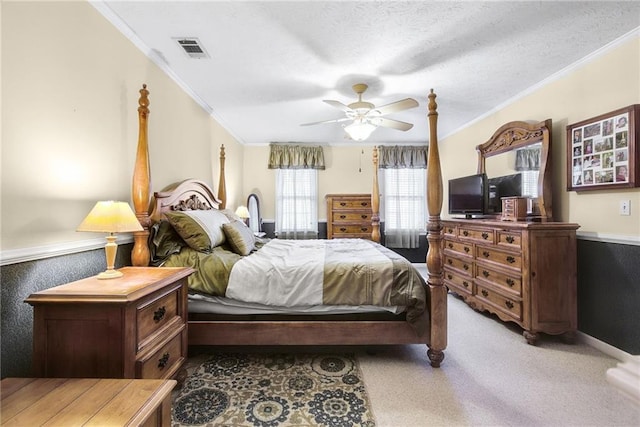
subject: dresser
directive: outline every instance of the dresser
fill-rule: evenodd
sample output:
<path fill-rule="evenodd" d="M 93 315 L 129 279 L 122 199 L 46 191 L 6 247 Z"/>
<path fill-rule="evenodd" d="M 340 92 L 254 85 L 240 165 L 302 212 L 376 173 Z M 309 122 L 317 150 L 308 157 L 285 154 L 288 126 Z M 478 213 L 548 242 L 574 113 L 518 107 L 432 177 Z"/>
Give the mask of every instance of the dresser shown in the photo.
<path fill-rule="evenodd" d="M 474 309 L 495 314 L 502 320 L 516 323 L 524 329 L 523 334 L 528 343 L 534 344 L 542 333 L 557 335 L 564 334 L 566 338 L 573 339 L 577 327 L 576 234 L 577 224 L 556 222 L 520 222 L 473 220 L 443 220 L 443 243 L 444 281 L 449 290 L 459 295 Z"/>
<path fill-rule="evenodd" d="M 327 239 L 346 238 L 358 238 L 371 239 L 372 228 L 372 219 L 371 194 L 330 194 L 325 196 L 327 204 Z"/>
<path fill-rule="evenodd" d="M 33 345 L 33 377 L 85 378 L 125 378 L 166 379 L 174 376 L 185 362 L 187 354 L 187 278 L 194 271 L 188 268 L 126 267 L 119 270 L 125 274 L 117 279 L 98 280 L 95 276 L 31 294 L 25 301 L 33 306 L 34 314 Z"/>

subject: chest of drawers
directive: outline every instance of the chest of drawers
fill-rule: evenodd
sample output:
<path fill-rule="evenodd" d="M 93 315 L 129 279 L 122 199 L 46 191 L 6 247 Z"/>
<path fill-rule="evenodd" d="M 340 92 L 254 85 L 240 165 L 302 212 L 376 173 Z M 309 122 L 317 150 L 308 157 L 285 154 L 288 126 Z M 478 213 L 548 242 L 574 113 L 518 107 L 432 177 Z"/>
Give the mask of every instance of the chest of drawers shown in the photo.
<path fill-rule="evenodd" d="M 372 228 L 372 220 L 371 195 L 367 194 L 331 194 L 326 196 L 327 206 L 327 239 L 342 238 L 358 238 L 371 239 Z"/>
<path fill-rule="evenodd" d="M 187 357 L 187 278 L 193 271 L 189 268 L 126 267 L 121 269 L 125 276 L 116 279 L 102 280 L 92 277 L 31 294 L 25 301 L 34 307 L 33 354 L 33 373 L 34 377 L 97 378 L 130 378 L 161 379 L 173 377 L 182 366 Z"/>
<path fill-rule="evenodd" d="M 444 233 L 443 245 L 444 277 L 445 285 L 453 292 L 461 296 L 472 308 L 496 314 L 501 320 L 515 322 L 524 329 L 523 334 L 529 343 L 534 344 L 541 333 L 574 335 L 577 327 L 576 242 L 575 232 L 577 224 L 553 222 L 532 223 L 471 220 L 443 221 Z"/>

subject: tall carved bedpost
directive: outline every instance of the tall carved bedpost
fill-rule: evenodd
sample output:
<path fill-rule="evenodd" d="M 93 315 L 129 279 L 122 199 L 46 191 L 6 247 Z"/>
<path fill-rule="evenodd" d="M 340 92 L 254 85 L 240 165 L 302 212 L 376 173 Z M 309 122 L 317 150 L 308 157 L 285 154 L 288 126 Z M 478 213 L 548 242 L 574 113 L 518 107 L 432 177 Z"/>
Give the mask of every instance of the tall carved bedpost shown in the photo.
<path fill-rule="evenodd" d="M 437 105 L 435 101 L 436 96 L 432 88 L 429 95 L 428 116 L 430 130 L 427 177 L 427 201 L 429 217 L 427 227 L 427 237 L 429 245 L 426 260 L 428 275 L 427 283 L 430 290 L 430 299 L 431 333 L 428 356 L 433 367 L 439 367 L 444 358 L 444 350 L 447 344 L 447 291 L 443 281 L 442 232 L 441 213 L 443 201 L 443 189 L 442 176 L 437 137 Z"/>
<path fill-rule="evenodd" d="M 140 94 L 138 111 L 139 117 L 139 136 L 132 183 L 132 197 L 135 214 L 144 230 L 133 233 L 134 240 L 134 244 L 131 256 L 133 266 L 146 266 L 149 264 L 150 256 L 148 245 L 149 227 L 150 227 L 149 208 L 150 190 L 151 186 L 150 178 L 149 155 L 148 151 L 147 120 L 149 112 L 148 105 L 149 105 L 147 85 L 143 84 Z"/>
<path fill-rule="evenodd" d="M 379 203 L 379 195 L 380 197 L 378 178 L 378 165 L 379 163 L 378 150 L 377 146 L 373 146 L 373 178 L 372 201 L 372 240 L 379 243 L 381 239 L 380 228 Z"/>
<path fill-rule="evenodd" d="M 220 201 L 219 209 L 226 209 L 226 199 L 227 201 L 226 192 L 225 169 L 225 148 L 223 143 L 220 149 L 220 174 L 219 179 L 218 198 Z"/>

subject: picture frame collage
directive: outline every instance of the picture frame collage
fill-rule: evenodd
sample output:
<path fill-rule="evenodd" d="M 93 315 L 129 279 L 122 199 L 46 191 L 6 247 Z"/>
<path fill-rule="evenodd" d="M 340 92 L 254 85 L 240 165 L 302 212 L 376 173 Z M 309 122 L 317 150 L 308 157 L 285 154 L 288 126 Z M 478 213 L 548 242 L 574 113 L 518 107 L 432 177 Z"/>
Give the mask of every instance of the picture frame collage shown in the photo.
<path fill-rule="evenodd" d="M 567 188 L 571 191 L 576 191 L 612 188 L 635 187 L 637 183 L 636 176 L 636 133 L 637 129 L 636 125 L 638 104 L 567 126 Z"/>

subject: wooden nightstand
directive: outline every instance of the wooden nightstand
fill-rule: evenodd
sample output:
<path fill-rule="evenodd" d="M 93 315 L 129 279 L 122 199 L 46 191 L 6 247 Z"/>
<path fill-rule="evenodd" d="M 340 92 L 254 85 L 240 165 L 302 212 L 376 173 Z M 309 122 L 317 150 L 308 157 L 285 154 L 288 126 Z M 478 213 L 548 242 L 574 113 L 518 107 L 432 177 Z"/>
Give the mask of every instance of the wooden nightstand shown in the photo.
<path fill-rule="evenodd" d="M 6 378 L 2 380 L 0 396 L 2 417 L 2 425 L 14 425 L 33 426 L 48 425 L 71 426 L 171 426 L 171 392 L 176 384 L 176 380 L 108 379 L 63 379 Z"/>
<path fill-rule="evenodd" d="M 119 270 L 125 274 L 121 279 L 98 280 L 95 276 L 32 294 L 24 301 L 34 306 L 33 357 L 33 373 L 34 377 L 95 378 L 139 378 L 152 379 L 173 377 L 183 365 L 187 355 L 187 278 L 194 271 L 189 268 L 126 267 Z"/>

